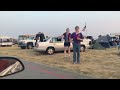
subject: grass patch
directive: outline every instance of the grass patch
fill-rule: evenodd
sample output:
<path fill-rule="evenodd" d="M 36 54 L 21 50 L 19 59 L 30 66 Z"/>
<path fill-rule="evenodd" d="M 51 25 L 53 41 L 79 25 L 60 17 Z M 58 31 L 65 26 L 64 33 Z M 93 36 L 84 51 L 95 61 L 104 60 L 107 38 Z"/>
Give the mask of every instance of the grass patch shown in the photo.
<path fill-rule="evenodd" d="M 14 46 L 16 47 L 0 47 L 0 55 L 3 56 L 14 56 L 20 58 L 24 60 L 40 63 L 48 65 L 54 67 L 58 67 L 63 69 L 67 69 L 73 72 L 80 73 L 88 75 L 91 75 L 99 78 L 116 79 L 120 79 L 120 55 L 118 55 L 117 50 L 117 48 L 115 48 L 104 50 L 87 50 L 86 52 L 82 52 L 81 55 L 81 64 L 79 65 L 73 65 L 72 62 L 72 58 L 71 59 L 64 59 L 64 55 L 63 52 L 57 53 L 53 55 L 47 55 L 43 53 L 37 53 L 32 49 L 33 50 L 29 50 L 27 49 L 23 50 L 18 47 Z M 71 52 L 71 57 L 72 57 L 72 53 Z"/>

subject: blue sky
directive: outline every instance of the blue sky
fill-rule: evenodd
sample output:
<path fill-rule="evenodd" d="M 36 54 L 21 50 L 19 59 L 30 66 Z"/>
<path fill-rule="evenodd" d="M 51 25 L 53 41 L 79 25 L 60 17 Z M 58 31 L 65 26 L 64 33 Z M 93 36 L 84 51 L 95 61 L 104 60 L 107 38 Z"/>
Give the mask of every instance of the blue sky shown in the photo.
<path fill-rule="evenodd" d="M 66 28 L 70 27 L 71 32 L 74 32 L 74 28 L 76 25 L 80 26 L 81 30 L 84 26 L 85 22 L 87 23 L 87 30 L 87 34 L 96 37 L 100 34 L 106 34 L 120 32 L 120 11 L 0 11 L 0 35 L 3 35 L 15 37 L 15 38 L 19 36 L 17 35 L 24 34 L 35 34 L 40 31 L 50 35 L 52 36 L 56 36 L 60 35 L 64 33 Z M 85 35 L 86 33 L 86 32 L 81 32 Z"/>

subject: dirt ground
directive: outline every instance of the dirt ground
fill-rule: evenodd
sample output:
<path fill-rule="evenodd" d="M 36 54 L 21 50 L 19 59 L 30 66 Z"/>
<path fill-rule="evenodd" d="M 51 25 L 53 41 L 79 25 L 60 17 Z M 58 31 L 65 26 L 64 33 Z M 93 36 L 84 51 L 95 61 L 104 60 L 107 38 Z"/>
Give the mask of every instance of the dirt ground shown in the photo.
<path fill-rule="evenodd" d="M 89 49 L 84 52 L 81 53 L 81 64 L 72 64 L 72 52 L 71 55 L 71 59 L 67 58 L 66 60 L 64 57 L 64 56 L 63 52 L 58 52 L 53 55 L 47 55 L 43 53 L 38 53 L 33 50 L 35 49 L 30 50 L 26 49 L 20 49 L 19 47 L 15 46 L 11 47 L 0 47 L 0 56 L 14 56 L 25 60 L 34 62 L 39 63 L 45 64 L 54 67 L 58 67 L 63 69 L 67 69 L 73 72 L 80 73 L 88 75 L 93 76 L 104 79 L 120 79 L 120 55 L 118 55 L 118 53 L 117 48 L 115 48 L 104 50 L 93 50 Z"/>

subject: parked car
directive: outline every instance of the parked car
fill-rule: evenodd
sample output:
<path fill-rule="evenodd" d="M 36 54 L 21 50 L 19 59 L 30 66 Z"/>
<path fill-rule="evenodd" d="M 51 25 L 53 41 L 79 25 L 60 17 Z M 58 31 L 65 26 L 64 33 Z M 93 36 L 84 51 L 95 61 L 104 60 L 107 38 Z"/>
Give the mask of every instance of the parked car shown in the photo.
<path fill-rule="evenodd" d="M 13 40 L 12 42 L 11 37 L 1 36 L 0 39 L 0 46 L 3 46 L 1 47 L 6 46 L 12 46 L 13 44 Z"/>
<path fill-rule="evenodd" d="M 47 54 L 51 55 L 55 53 L 55 51 L 64 51 L 64 40 L 60 38 L 56 37 L 52 37 L 45 39 L 44 42 L 38 42 L 35 48 L 35 51 L 40 52 L 47 52 Z M 81 52 L 84 52 L 85 50 L 85 49 L 90 47 L 89 42 L 87 45 L 86 41 L 84 45 L 84 42 L 82 42 L 81 45 Z M 72 51 L 73 49 L 72 46 L 73 47 L 71 43 L 71 49 Z M 83 39 L 83 41 L 84 41 L 84 40 Z"/>

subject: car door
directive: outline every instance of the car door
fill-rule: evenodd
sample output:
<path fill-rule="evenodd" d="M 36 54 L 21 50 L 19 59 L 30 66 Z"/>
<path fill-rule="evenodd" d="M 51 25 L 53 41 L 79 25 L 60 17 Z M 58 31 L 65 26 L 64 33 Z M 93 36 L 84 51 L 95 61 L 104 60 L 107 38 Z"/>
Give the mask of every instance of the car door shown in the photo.
<path fill-rule="evenodd" d="M 54 45 L 56 51 L 63 51 L 64 49 L 64 41 L 60 38 L 55 37 L 54 39 L 53 37 L 53 41 Z"/>

